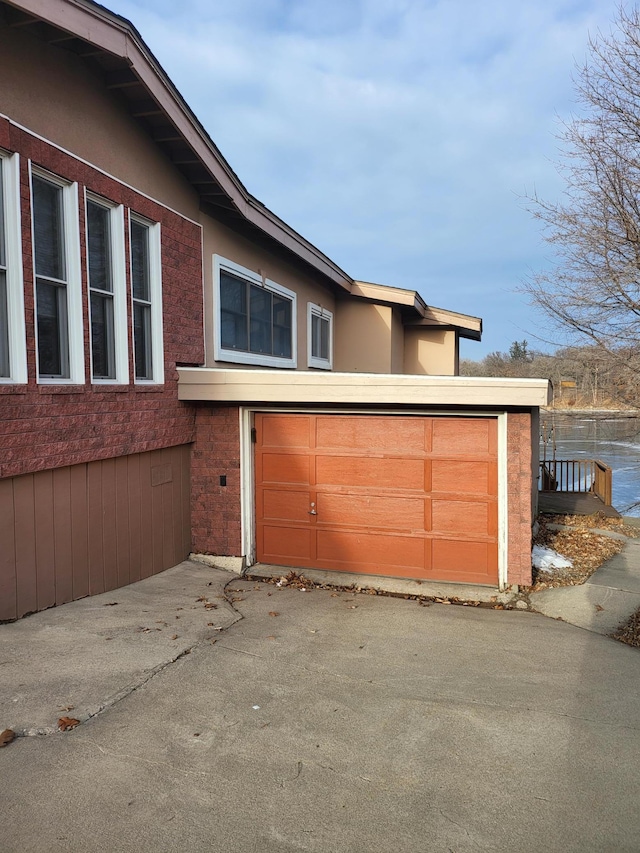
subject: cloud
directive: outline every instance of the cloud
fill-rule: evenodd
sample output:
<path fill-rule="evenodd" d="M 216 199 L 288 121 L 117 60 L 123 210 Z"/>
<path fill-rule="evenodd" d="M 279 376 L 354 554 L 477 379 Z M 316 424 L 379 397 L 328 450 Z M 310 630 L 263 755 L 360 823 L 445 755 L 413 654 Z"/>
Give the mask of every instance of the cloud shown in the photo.
<path fill-rule="evenodd" d="M 529 268 L 545 262 L 537 224 L 524 212 L 518 198 L 528 188 L 554 198 L 562 188 L 552 160 L 557 159 L 556 120 L 573 109 L 572 70 L 585 56 L 588 33 L 607 28 L 612 11 L 609 1 L 575 2 L 568 0 L 488 0 L 480 5 L 470 0 L 266 0 L 185 0 L 179 5 L 162 0 L 113 0 L 110 8 L 132 20 L 249 191 L 356 277 L 419 289 L 428 302 L 485 316 L 485 342 L 474 349 L 475 358 L 490 350 L 504 349 L 527 328 L 539 326 L 521 296 L 512 292 Z"/>

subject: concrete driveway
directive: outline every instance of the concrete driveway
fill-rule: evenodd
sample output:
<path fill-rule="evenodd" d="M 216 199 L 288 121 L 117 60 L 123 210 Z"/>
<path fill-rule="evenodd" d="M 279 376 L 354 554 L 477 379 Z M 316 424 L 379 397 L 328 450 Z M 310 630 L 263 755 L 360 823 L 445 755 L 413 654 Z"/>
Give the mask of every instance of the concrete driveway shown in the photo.
<path fill-rule="evenodd" d="M 0 752 L 1 797 L 0 844 L 3 853 L 101 851 L 243 853 L 311 851 L 318 853 L 408 853 L 438 851 L 640 851 L 640 696 L 640 652 L 599 635 L 535 614 L 433 604 L 362 594 L 285 588 L 233 579 L 226 591 L 241 618 L 215 634 L 196 635 L 190 652 L 160 667 L 72 732 L 20 738 Z M 28 642 L 29 622 L 47 615 L 39 614 L 17 624 L 0 626 L 0 655 L 12 630 Z M 91 641 L 87 639 L 86 665 L 76 690 L 92 683 Z M 149 643 L 149 633 L 140 632 L 131 642 Z M 114 595 L 124 603 L 126 590 Z"/>

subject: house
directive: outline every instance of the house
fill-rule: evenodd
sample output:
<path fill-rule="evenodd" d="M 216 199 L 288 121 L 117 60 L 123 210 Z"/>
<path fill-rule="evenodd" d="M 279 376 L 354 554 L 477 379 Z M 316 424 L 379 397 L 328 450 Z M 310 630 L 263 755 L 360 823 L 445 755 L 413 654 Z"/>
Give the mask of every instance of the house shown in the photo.
<path fill-rule="evenodd" d="M 500 586 L 530 581 L 530 541 L 537 469 L 537 407 L 547 402 L 547 382 L 457 377 L 459 338 L 480 339 L 481 320 L 429 305 L 414 291 L 355 280 L 248 193 L 130 23 L 90 0 L 9 0 L 0 3 L 0 409 L 0 621 L 128 584 L 178 563 L 192 551 L 234 557 L 239 565 L 263 563 Z"/>

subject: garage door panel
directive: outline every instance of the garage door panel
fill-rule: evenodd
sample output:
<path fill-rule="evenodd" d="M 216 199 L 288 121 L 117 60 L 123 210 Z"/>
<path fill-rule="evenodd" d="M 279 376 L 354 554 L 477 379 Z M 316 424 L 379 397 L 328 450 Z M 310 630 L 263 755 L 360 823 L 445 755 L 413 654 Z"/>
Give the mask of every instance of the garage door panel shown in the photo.
<path fill-rule="evenodd" d="M 343 524 L 347 526 L 360 526 L 374 528 L 392 527 L 401 530 L 424 530 L 424 498 L 404 498 L 387 495 L 329 494 L 318 493 L 317 498 L 317 524 Z"/>
<path fill-rule="evenodd" d="M 463 531 L 465 536 L 486 535 L 494 533 L 493 526 L 494 506 L 483 501 L 438 500 L 432 499 L 432 532 L 437 533 L 445 533 L 454 534 Z"/>
<path fill-rule="evenodd" d="M 466 455 L 474 455 L 494 452 L 494 434 L 496 430 L 495 420 L 463 418 L 454 419 L 450 418 L 433 419 L 432 449 L 435 454 L 445 454 L 449 456 Z"/>
<path fill-rule="evenodd" d="M 441 460 L 433 459 L 431 467 L 431 488 L 434 493 L 442 492 L 447 493 L 455 492 L 464 495 L 486 495 L 495 494 L 492 472 L 492 463 L 488 461 L 477 461 Z"/>
<path fill-rule="evenodd" d="M 317 420 L 316 437 L 316 448 L 320 450 L 329 450 L 342 449 L 351 451 L 355 448 L 368 448 L 371 452 L 402 453 L 404 448 L 411 448 L 414 452 L 424 448 L 425 425 L 423 418 L 395 418 L 393 429 L 389 429 L 389 417 L 362 416 L 332 417 Z"/>
<path fill-rule="evenodd" d="M 313 415 L 272 414 L 256 416 L 256 540 L 258 561 L 280 565 L 469 583 L 494 584 L 498 582 L 498 506 L 497 419 L 425 416 Z M 309 515 L 312 499 L 316 504 L 317 515 Z"/>
<path fill-rule="evenodd" d="M 476 576 L 478 583 L 493 573 L 494 553 L 497 557 L 496 547 L 494 543 L 484 542 L 472 542 L 441 539 L 434 539 L 432 543 L 432 568 L 434 575 L 445 576 L 459 575 Z"/>
<path fill-rule="evenodd" d="M 310 447 L 310 440 L 311 420 L 309 416 L 300 415 L 284 417 L 278 415 L 262 415 L 261 443 L 263 447 L 288 449 L 293 448 L 305 449 Z"/>
<path fill-rule="evenodd" d="M 311 516 L 309 515 L 310 501 L 308 491 L 280 490 L 266 488 L 262 491 L 261 500 L 262 510 L 261 515 L 264 520 L 283 520 L 309 523 Z"/>
<path fill-rule="evenodd" d="M 262 454 L 262 464 L 261 468 L 262 482 L 266 483 L 291 484 L 310 484 L 310 456 L 300 454 L 280 454 L 267 452 Z"/>
<path fill-rule="evenodd" d="M 298 560 L 300 565 L 307 565 L 315 557 L 313 543 L 313 532 L 310 528 L 306 529 L 265 524 L 262 528 L 262 547 L 265 561 L 288 565 L 287 560 Z"/>
<path fill-rule="evenodd" d="M 317 533 L 317 560 L 326 564 L 342 564 L 363 563 L 371 565 L 380 573 L 393 567 L 397 567 L 422 573 L 424 560 L 424 550 L 422 537 L 381 534 L 350 530 L 336 531 L 324 531 L 318 528 Z"/>
<path fill-rule="evenodd" d="M 424 490 L 424 462 L 420 460 L 386 458 L 380 457 L 332 456 L 316 456 L 316 485 L 321 486 L 329 486 L 352 487 L 356 486 L 372 488 Z"/>

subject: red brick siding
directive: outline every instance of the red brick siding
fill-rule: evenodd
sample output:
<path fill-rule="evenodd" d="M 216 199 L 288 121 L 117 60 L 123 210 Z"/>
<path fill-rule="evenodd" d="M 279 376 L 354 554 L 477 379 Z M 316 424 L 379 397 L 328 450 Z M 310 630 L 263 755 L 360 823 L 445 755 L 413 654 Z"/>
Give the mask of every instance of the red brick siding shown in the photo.
<path fill-rule="evenodd" d="M 237 556 L 242 554 L 241 535 L 240 429 L 239 407 L 208 407 L 203 405 L 197 409 L 196 422 L 196 438 L 191 461 L 191 487 L 192 547 L 195 552 L 229 556 Z M 220 486 L 220 475 L 226 475 L 228 485 Z"/>
<path fill-rule="evenodd" d="M 530 413 L 508 413 L 507 438 L 508 469 L 507 478 L 508 504 L 508 584 L 530 585 L 532 580 L 531 565 L 532 490 L 531 418 Z"/>
<path fill-rule="evenodd" d="M 153 450 L 193 441 L 195 415 L 193 407 L 177 401 L 177 364 L 198 365 L 204 362 L 201 235 L 199 226 L 6 121 L 0 120 L 0 146 L 11 152 L 21 154 L 21 201 L 25 312 L 27 344 L 28 384 L 20 386 L 0 385 L 0 478 L 57 467 Z M 90 384 L 90 350 L 84 227 L 84 189 L 124 206 L 127 218 L 130 211 L 160 224 L 163 298 L 164 384 L 157 386 L 136 386 L 133 382 L 134 371 L 130 307 L 129 261 L 127 244 L 127 288 L 130 385 L 123 386 Z M 37 385 L 33 266 L 28 160 L 66 180 L 78 183 L 82 273 L 85 366 L 85 385 Z"/>

